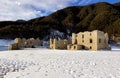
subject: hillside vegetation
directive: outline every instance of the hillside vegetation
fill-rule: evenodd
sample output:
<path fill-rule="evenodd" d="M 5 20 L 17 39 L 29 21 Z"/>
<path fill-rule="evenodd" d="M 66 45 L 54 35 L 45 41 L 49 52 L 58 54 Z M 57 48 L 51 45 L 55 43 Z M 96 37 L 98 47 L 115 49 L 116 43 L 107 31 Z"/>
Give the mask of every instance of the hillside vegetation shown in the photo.
<path fill-rule="evenodd" d="M 41 17 L 27 21 L 20 20 L 12 22 L 13 21 L 8 21 L 0 22 L 0 38 L 8 38 L 23 37 L 27 38 L 32 37 L 40 37 L 41 39 L 48 35 L 50 35 L 50 31 L 51 29 L 55 29 L 65 33 L 68 34 L 67 31 L 68 30 L 70 30 L 72 34 L 72 32 L 76 32 L 75 33 L 82 31 L 91 31 L 96 29 L 101 30 L 105 32 L 108 32 L 109 34 L 110 35 L 114 33 L 115 34 L 120 34 L 120 3 L 112 4 L 107 3 L 103 2 L 99 3 L 98 3 L 85 6 L 74 6 L 65 8 L 57 11 L 48 16 L 44 17 Z"/>

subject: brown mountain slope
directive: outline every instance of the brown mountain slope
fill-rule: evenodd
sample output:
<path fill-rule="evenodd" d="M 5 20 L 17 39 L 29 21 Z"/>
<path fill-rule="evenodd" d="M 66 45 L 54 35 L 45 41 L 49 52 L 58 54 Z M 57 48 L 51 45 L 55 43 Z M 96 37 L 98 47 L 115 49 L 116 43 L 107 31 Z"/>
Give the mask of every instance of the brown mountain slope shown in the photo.
<path fill-rule="evenodd" d="M 89 30 L 90 31 L 95 29 L 102 30 L 109 33 L 110 34 L 114 33 L 119 34 L 120 34 L 120 3 L 112 4 L 107 3 L 103 2 L 100 3 L 93 4 L 86 6 L 74 6 L 65 8 L 57 11 L 48 16 L 34 19 L 28 21 L 24 23 L 18 24 L 17 25 L 15 24 L 3 25 L 5 24 L 0 23 L 0 25 L 2 24 L 2 27 L 0 29 L 0 38 L 7 38 L 24 37 L 38 37 L 42 38 L 50 34 L 50 29 L 56 29 L 60 31 L 67 33 L 68 28 L 71 32 L 77 32 Z"/>

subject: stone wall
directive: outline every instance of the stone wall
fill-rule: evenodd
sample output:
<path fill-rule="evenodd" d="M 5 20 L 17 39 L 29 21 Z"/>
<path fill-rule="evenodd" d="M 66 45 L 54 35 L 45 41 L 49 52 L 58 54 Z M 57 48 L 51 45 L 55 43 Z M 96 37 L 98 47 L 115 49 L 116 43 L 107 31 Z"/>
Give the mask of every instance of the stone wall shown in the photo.
<path fill-rule="evenodd" d="M 67 50 L 81 50 L 82 48 L 82 46 L 81 45 L 73 44 L 75 45 L 70 44 L 68 45 L 67 46 Z"/>
<path fill-rule="evenodd" d="M 50 39 L 50 48 L 53 49 L 67 49 L 67 45 L 71 43 L 71 41 L 66 40 L 62 40 Z"/>

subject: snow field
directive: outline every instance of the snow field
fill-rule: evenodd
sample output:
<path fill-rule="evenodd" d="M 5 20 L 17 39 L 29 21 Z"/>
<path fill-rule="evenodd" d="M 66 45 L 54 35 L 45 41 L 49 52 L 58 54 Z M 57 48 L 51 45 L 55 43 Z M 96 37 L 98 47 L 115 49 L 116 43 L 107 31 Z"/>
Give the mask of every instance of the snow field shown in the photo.
<path fill-rule="evenodd" d="M 120 62 L 119 64 L 120 58 L 120 52 L 118 52 L 112 51 L 114 52 L 106 51 L 97 51 L 99 52 L 91 51 L 92 52 L 86 51 L 76 51 L 58 50 L 39 49 L 34 49 L 36 50 L 27 50 L 11 51 L 1 52 L 0 55 L 0 75 L 5 75 L 4 78 L 120 78 Z"/>

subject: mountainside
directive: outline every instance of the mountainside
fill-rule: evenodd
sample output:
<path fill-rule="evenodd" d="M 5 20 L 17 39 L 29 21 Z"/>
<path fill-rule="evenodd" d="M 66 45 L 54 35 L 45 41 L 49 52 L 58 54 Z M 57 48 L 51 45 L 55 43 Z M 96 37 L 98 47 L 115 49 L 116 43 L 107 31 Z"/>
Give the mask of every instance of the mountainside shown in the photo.
<path fill-rule="evenodd" d="M 0 38 L 8 38 L 23 37 L 27 38 L 32 37 L 40 37 L 41 39 L 48 35 L 52 35 L 50 33 L 51 29 L 60 30 L 58 31 L 63 32 L 69 35 L 73 32 L 78 33 L 76 32 L 85 31 L 89 31 L 97 29 L 100 30 L 110 33 L 108 34 L 110 35 L 114 33 L 115 34 L 120 34 L 120 3 L 112 4 L 107 3 L 104 2 L 98 3 L 85 6 L 74 6 L 65 8 L 57 11 L 48 16 L 29 20 L 30 21 L 19 20 L 14 22 L 8 21 L 0 22 Z M 68 29 L 71 32 L 69 33 L 68 34 Z"/>

